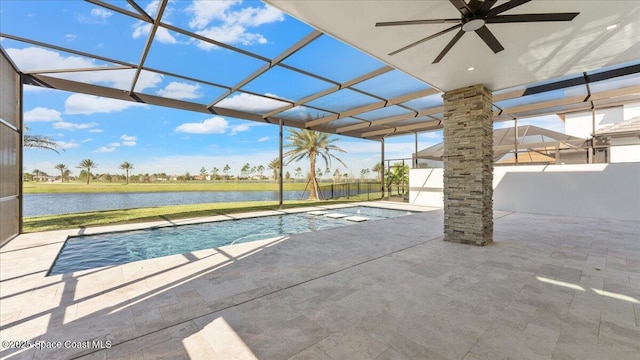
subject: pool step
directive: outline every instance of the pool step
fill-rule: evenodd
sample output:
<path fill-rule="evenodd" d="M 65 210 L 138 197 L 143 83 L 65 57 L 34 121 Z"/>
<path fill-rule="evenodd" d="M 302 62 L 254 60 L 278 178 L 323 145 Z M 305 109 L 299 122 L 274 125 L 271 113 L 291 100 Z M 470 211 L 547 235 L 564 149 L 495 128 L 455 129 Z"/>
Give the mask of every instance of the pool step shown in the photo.
<path fill-rule="evenodd" d="M 348 217 L 350 215 L 339 213 L 329 213 L 324 215 L 325 217 L 337 219 L 342 218 Z"/>
<path fill-rule="evenodd" d="M 369 218 L 360 216 L 348 216 L 350 217 L 346 217 L 343 219 L 350 221 L 357 222 L 361 222 L 369 220 Z"/>
<path fill-rule="evenodd" d="M 339 213 L 331 213 L 327 211 L 322 211 L 318 210 L 320 211 L 313 211 L 307 212 L 307 214 L 312 215 L 318 216 L 323 215 L 326 217 L 336 219 L 342 219 L 355 222 L 361 222 L 369 220 L 369 218 L 360 216 L 351 216 L 347 214 Z"/>

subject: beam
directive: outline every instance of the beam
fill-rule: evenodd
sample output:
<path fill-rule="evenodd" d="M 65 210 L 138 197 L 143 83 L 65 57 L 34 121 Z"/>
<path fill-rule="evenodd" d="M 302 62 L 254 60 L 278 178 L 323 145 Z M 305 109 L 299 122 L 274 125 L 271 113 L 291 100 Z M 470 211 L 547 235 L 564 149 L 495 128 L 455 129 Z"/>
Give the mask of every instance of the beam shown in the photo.
<path fill-rule="evenodd" d="M 109 58 L 88 53 L 58 46 L 42 42 L 20 37 L 0 32 L 0 37 L 38 46 L 56 50 L 65 52 L 85 57 L 112 63 L 124 66 L 127 66 L 135 68 L 138 65 Z"/>
<path fill-rule="evenodd" d="M 290 106 L 285 106 L 281 108 L 273 110 L 272 112 L 265 114 L 265 117 L 271 116 L 287 110 L 296 106 L 303 105 L 311 101 L 338 91 L 344 88 L 348 88 L 354 85 L 393 70 L 390 66 L 385 66 L 341 84 L 331 81 L 334 85 L 333 87 L 308 96 L 296 102 Z M 329 79 L 319 78 L 315 75 L 314 77 L 320 80 L 329 81 Z M 296 72 L 295 68 L 289 68 L 291 70 Z M 304 75 L 309 75 L 308 73 Z"/>
<path fill-rule="evenodd" d="M 559 106 L 577 104 L 585 102 L 585 96 L 575 96 L 573 97 L 569 97 L 548 101 L 524 105 L 504 109 L 503 113 L 516 114 L 516 113 L 539 110 Z M 592 93 L 588 101 L 592 101 L 605 99 L 609 99 L 617 97 L 640 94 L 640 86 L 633 86 L 619 89 L 604 91 L 597 93 Z"/>
<path fill-rule="evenodd" d="M 384 129 L 363 133 L 362 136 L 364 138 L 381 135 L 385 136 L 397 133 L 411 132 L 416 131 L 421 131 L 434 130 L 438 128 L 440 121 L 432 121 L 428 123 L 427 122 L 415 124 L 408 125 L 392 128 Z M 427 125 L 435 122 L 438 123 L 435 127 L 432 125 Z"/>
<path fill-rule="evenodd" d="M 131 87 L 129 92 L 133 93 L 143 67 L 147 56 L 155 37 L 158 28 L 164 12 L 168 2 L 168 0 L 162 0 L 162 1 L 159 7 L 157 16 L 155 21 L 154 21 L 151 29 L 140 60 L 138 64 L 133 78 Z"/>
<path fill-rule="evenodd" d="M 358 107 L 350 109 L 340 113 L 339 115 L 332 115 L 322 118 L 309 121 L 304 124 L 307 128 L 334 121 L 343 118 L 379 109 L 391 106 L 408 101 L 427 96 L 439 93 L 439 91 L 432 88 L 421 90 L 415 92 L 399 96 L 386 101 L 382 101 Z"/>
<path fill-rule="evenodd" d="M 404 114 L 398 115 L 383 119 L 365 123 L 351 125 L 339 128 L 336 129 L 336 133 L 342 133 L 354 130 L 375 126 L 388 124 L 417 117 L 426 116 L 442 113 L 444 110 L 444 106 L 439 106 L 437 107 L 429 108 L 418 112 L 417 114 Z"/>
<path fill-rule="evenodd" d="M 97 0 L 85 0 L 85 1 L 93 4 L 99 6 L 106 8 L 124 15 L 132 17 L 145 22 L 151 22 L 153 21 L 149 18 L 151 17 L 147 18 L 140 14 L 135 13 L 125 9 L 123 9 L 117 6 Z"/>
<path fill-rule="evenodd" d="M 131 94 L 127 91 L 91 84 L 84 83 L 42 75 L 23 75 L 23 84 L 45 87 L 60 90 L 110 98 L 131 102 L 135 102 L 203 113 L 211 114 L 211 111 L 203 104 L 188 102 L 183 100 L 171 99 L 158 96 L 139 93 L 133 93 Z M 260 122 L 265 122 L 261 115 L 230 109 L 215 107 L 212 110 L 219 115 Z"/>
<path fill-rule="evenodd" d="M 233 92 L 241 88 L 284 60 L 298 51 L 322 35 L 322 31 L 314 30 L 313 31 L 279 55 L 271 61 L 264 65 L 221 95 L 209 104 L 208 107 L 214 106 Z"/>

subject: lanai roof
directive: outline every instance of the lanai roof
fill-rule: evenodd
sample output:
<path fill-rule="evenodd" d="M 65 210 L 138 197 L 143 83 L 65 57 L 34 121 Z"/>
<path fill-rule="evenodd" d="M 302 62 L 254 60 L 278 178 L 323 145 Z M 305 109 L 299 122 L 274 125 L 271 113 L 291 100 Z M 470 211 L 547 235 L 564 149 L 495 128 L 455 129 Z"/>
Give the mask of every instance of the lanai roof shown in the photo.
<path fill-rule="evenodd" d="M 205 34 L 195 30 L 186 22 L 167 21 L 165 11 L 170 1 L 113 1 L 87 0 L 87 9 L 97 7 L 115 13 L 118 19 L 109 24 L 102 36 L 111 41 L 129 41 L 132 24 L 148 29 L 147 41 L 138 47 L 139 53 L 101 52 L 76 42 L 72 43 L 53 38 L 47 32 L 15 27 L 3 20 L 0 34 L 2 51 L 8 48 L 36 47 L 59 55 L 85 59 L 90 65 L 43 68 L 33 68 L 9 55 L 24 74 L 22 83 L 68 91 L 268 123 L 283 122 L 286 126 L 311 128 L 331 133 L 376 140 L 384 137 L 440 129 L 443 121 L 442 89 L 448 90 L 449 83 L 430 77 L 439 71 L 446 72 L 459 61 L 444 62 L 441 70 L 426 65 L 424 73 L 414 70 L 414 65 L 390 58 L 359 43 L 362 37 L 351 39 L 348 35 L 390 6 L 391 2 L 315 2 L 267 1 L 311 24 L 314 28 L 286 15 L 286 21 L 297 23 L 295 33 L 274 32 L 285 40 L 267 52 L 251 52 L 246 46 L 226 44 L 222 35 Z M 640 100 L 639 16 L 630 15 L 640 13 L 640 4 L 634 1 L 618 1 L 599 12 L 611 20 L 596 22 L 592 2 L 545 2 L 543 7 L 554 9 L 569 6 L 581 13 L 579 22 L 545 27 L 545 36 L 557 37 L 556 51 L 549 47 L 538 48 L 536 65 L 541 70 L 523 77 L 507 72 L 516 81 L 487 82 L 494 92 L 495 121 L 613 106 Z M 176 98 L 149 91 L 140 84 L 150 75 L 196 84 L 206 91 L 207 99 L 198 101 Z M 167 34 L 207 47 L 221 48 L 226 54 L 224 62 L 210 52 L 203 52 L 201 57 L 191 59 L 194 65 L 188 68 L 171 66 L 180 55 L 162 43 Z M 485 67 L 497 60 L 519 61 L 518 47 L 512 46 L 512 50 L 498 58 L 481 52 L 474 56 L 480 70 L 471 76 L 467 71 L 448 75 L 450 79 L 462 77 L 474 82 L 482 81 L 476 74 L 498 75 Z M 399 2 L 398 10 L 389 14 L 397 17 L 418 6 L 425 7 L 421 13 L 448 14 L 449 1 L 413 2 Z M 547 71 L 560 51 L 570 46 L 574 59 L 580 55 L 582 60 L 570 62 L 576 66 L 554 66 L 554 71 Z M 598 25 L 599 42 L 576 42 L 580 33 Z M 64 18 L 52 16 L 41 26 L 64 29 Z M 332 25 L 347 14 L 353 15 L 352 26 L 345 29 Z M 130 80 L 123 83 L 105 82 L 105 78 L 118 73 L 127 75 Z M 298 92 L 296 84 L 313 84 L 313 93 Z M 416 36 L 402 31 L 393 35 L 398 42 Z M 233 99 L 239 97 L 253 105 L 238 107 Z M 29 6 L 41 7 L 50 2 L 29 1 Z M 374 9 L 360 17 L 354 15 L 365 7 Z M 615 30 L 604 30 L 609 22 L 617 24 Z M 173 6 L 186 8 L 189 3 L 177 2 Z M 376 57 L 355 50 L 352 46 L 363 49 Z M 380 44 L 388 44 L 388 36 L 383 36 Z M 11 17 L 9 11 L 3 10 L 2 17 Z M 516 42 L 508 35 L 504 42 Z M 446 60 L 457 58 L 453 52 Z M 338 39 L 346 40 L 351 46 L 343 44 Z M 341 59 L 349 59 L 349 63 L 341 63 Z M 365 36 L 377 36 L 373 31 Z M 287 81 L 272 81 L 276 77 Z"/>

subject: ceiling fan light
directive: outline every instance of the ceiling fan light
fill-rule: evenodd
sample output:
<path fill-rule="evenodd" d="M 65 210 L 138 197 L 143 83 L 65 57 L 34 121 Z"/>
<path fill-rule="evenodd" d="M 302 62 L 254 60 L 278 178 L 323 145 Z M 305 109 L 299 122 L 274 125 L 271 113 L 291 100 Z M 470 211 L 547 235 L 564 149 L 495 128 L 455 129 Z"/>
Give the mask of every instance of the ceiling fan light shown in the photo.
<path fill-rule="evenodd" d="M 485 25 L 485 20 L 483 19 L 473 19 L 463 24 L 462 29 L 463 31 L 467 32 L 474 31 L 479 29 Z"/>
<path fill-rule="evenodd" d="M 606 30 L 609 31 L 613 30 L 619 27 L 619 24 L 615 23 L 617 24 L 613 24 L 606 27 Z"/>

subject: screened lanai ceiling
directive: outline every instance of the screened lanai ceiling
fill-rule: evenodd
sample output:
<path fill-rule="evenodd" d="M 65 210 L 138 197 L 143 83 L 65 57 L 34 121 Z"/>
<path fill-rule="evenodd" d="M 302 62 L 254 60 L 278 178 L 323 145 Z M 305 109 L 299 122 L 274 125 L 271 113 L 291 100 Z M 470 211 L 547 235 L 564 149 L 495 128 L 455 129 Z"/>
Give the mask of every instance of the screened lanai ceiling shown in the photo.
<path fill-rule="evenodd" d="M 497 54 L 482 48 L 486 44 L 468 33 L 437 66 L 427 59 L 441 50 L 447 37 L 432 43 L 426 42 L 394 58 L 386 54 L 394 48 L 439 30 L 441 25 L 413 26 L 384 33 L 374 27 L 375 22 L 416 17 L 448 17 L 457 15 L 451 1 L 268 1 L 301 21 L 260 2 L 245 1 L 238 18 L 246 17 L 245 27 L 261 27 L 261 32 L 237 33 L 238 23 L 229 23 L 215 10 L 231 2 L 147 0 L 108 1 L 88 0 L 65 13 L 65 1 L 0 2 L 0 45 L 24 75 L 23 84 L 242 119 L 317 130 L 354 137 L 370 139 L 441 129 L 443 121 L 441 91 L 482 82 L 494 90 L 495 121 L 608 107 L 640 100 L 640 3 L 634 1 L 607 1 L 608 7 L 589 1 L 534 1 L 517 9 L 529 12 L 575 11 L 581 13 L 569 23 L 496 24 L 495 34 L 506 49 Z M 90 32 L 83 39 L 70 37 L 68 21 L 103 22 L 100 31 Z M 38 17 L 34 26 L 25 26 L 25 19 L 12 16 L 14 6 L 28 6 Z M 215 20 L 219 26 L 203 26 Z"/>

